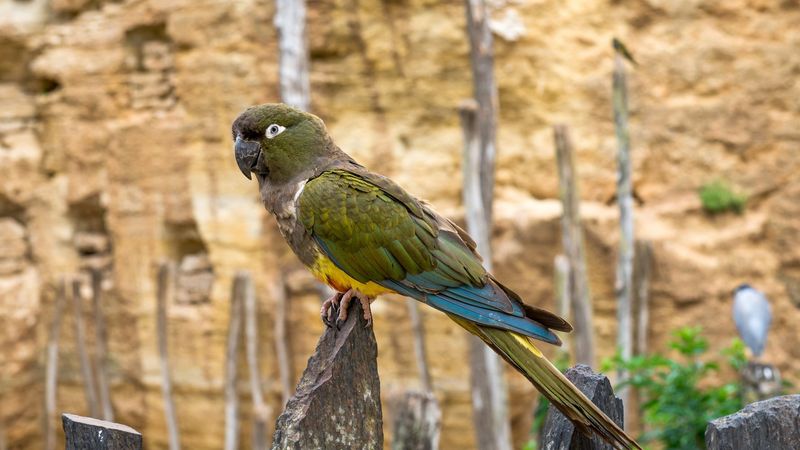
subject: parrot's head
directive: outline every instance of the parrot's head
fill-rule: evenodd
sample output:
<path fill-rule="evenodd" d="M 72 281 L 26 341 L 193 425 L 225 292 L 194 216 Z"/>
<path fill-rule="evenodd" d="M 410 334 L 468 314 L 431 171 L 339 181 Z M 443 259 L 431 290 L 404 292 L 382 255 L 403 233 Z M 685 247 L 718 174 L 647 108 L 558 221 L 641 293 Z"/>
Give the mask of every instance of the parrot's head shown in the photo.
<path fill-rule="evenodd" d="M 255 174 L 260 184 L 266 183 L 277 184 L 289 181 L 312 168 L 329 155 L 332 144 L 322 120 L 315 116 L 284 104 L 259 104 L 247 109 L 236 118 L 232 126 L 235 157 L 238 167 L 247 178 L 251 180 L 251 173 Z"/>

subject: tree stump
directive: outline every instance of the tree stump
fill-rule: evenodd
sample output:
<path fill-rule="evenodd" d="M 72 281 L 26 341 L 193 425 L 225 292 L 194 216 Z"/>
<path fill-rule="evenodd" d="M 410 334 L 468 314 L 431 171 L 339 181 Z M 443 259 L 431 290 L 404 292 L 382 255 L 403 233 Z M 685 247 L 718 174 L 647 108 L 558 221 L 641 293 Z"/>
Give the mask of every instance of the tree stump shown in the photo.
<path fill-rule="evenodd" d="M 62 414 L 62 421 L 66 439 L 66 450 L 142 450 L 142 436 L 139 432 L 128 426 L 112 422 L 70 414 Z"/>
<path fill-rule="evenodd" d="M 588 437 L 582 433 L 559 411 L 555 408 L 550 408 L 541 434 L 540 447 L 546 450 L 611 450 L 615 448 L 596 436 Z M 579 364 L 566 371 L 565 376 L 581 390 L 584 394 L 619 426 L 623 427 L 623 401 L 615 396 L 608 378 L 600 374 L 595 374 L 588 365 Z"/>
<path fill-rule="evenodd" d="M 738 412 L 721 418 L 716 419 L 710 422 L 706 431 L 705 439 L 708 450 L 724 450 L 747 449 L 772 450 L 796 449 L 800 448 L 800 395 L 789 395 L 774 398 L 750 404 Z"/>
<path fill-rule="evenodd" d="M 393 402 L 394 418 L 393 423 L 392 450 L 438 450 L 441 422 L 441 411 L 435 398 L 432 393 L 409 391 L 402 395 Z"/>
<path fill-rule="evenodd" d="M 294 394 L 277 420 L 272 449 L 332 449 L 383 449 L 382 415 L 380 399 L 380 388 L 377 367 L 377 345 L 372 328 L 367 326 L 360 303 L 353 301 L 347 319 L 340 329 L 327 328 L 320 339 L 314 353 L 311 357 Z"/>

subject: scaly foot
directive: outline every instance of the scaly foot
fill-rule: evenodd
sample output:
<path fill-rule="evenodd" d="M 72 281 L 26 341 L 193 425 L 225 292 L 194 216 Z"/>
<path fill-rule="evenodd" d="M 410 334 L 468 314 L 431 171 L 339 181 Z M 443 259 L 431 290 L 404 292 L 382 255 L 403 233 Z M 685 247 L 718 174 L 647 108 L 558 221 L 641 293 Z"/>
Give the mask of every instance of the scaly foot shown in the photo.
<path fill-rule="evenodd" d="M 320 311 L 322 320 L 328 327 L 332 327 L 335 325 L 334 318 L 335 310 L 339 308 L 340 302 L 344 294 L 345 293 L 337 292 L 323 302 L 322 306 Z"/>
<path fill-rule="evenodd" d="M 354 289 L 351 289 L 344 293 L 339 304 L 339 310 L 338 317 L 336 321 L 337 329 L 346 321 L 348 314 L 348 307 L 353 298 L 356 298 L 361 304 L 363 311 L 363 316 L 366 321 L 366 327 L 370 327 L 372 324 L 372 318 L 370 306 L 371 301 L 375 299 L 369 297 Z"/>

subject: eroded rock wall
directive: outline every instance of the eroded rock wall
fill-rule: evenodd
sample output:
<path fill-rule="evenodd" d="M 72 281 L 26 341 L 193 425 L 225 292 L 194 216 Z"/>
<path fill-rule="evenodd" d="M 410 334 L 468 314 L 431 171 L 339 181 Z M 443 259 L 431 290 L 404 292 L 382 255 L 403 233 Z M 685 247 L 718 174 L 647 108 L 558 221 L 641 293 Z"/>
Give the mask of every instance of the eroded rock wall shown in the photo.
<path fill-rule="evenodd" d="M 290 291 L 290 347 L 297 378 L 322 328 L 313 280 L 288 252 L 258 200 L 256 188 L 239 175 L 231 155 L 230 122 L 247 105 L 277 100 L 277 50 L 272 1 L 129 1 L 33 0 L 0 3 L 0 354 L 0 409 L 11 448 L 41 448 L 43 352 L 57 282 L 63 275 L 101 269 L 108 318 L 111 380 L 116 419 L 142 431 L 150 449 L 167 447 L 155 337 L 155 267 L 164 258 L 176 262 L 178 292 L 169 309 L 172 366 L 183 445 L 197 450 L 223 446 L 223 360 L 231 281 L 236 269 L 250 269 L 258 285 L 263 363 L 269 402 L 277 410 L 280 400 L 271 325 L 274 279 L 286 275 Z M 610 102 L 611 36 L 621 36 L 641 62 L 630 74 L 637 235 L 655 242 L 650 348 L 662 348 L 672 328 L 702 324 L 715 350 L 727 345 L 735 332 L 730 315 L 730 289 L 747 280 L 771 297 L 775 319 L 766 354 L 791 381 L 800 382 L 800 341 L 794 325 L 800 318 L 800 207 L 800 102 L 800 3 L 789 1 L 677 2 L 646 0 L 636 2 L 496 0 L 493 4 L 497 79 L 500 97 L 495 246 L 497 276 L 532 303 L 552 307 L 552 262 L 560 247 L 556 173 L 550 124 L 569 123 L 577 153 L 600 357 L 612 354 L 615 332 L 613 288 L 616 240 L 614 137 Z M 390 176 L 449 216 L 460 217 L 460 131 L 455 107 L 472 92 L 462 1 L 384 0 L 314 0 L 308 4 L 313 106 L 340 146 L 368 166 Z M 434 385 L 443 410 L 442 448 L 470 448 L 473 444 L 464 333 L 436 312 L 423 309 Z M 384 396 L 418 384 L 405 303 L 388 297 L 374 306 Z M 72 324 L 68 308 L 62 323 L 59 409 L 86 414 Z M 719 177 L 752 195 L 745 214 L 709 217 L 701 212 L 696 189 Z M 521 377 L 509 374 L 515 442 L 526 441 L 535 392 Z M 250 442 L 248 390 L 242 382 L 243 442 Z"/>

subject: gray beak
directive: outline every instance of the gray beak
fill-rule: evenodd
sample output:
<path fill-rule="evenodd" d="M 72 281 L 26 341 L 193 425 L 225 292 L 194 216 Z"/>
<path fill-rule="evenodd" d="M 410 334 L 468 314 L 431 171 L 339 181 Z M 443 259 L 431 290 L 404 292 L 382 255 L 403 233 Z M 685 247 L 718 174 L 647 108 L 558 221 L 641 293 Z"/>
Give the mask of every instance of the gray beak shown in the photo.
<path fill-rule="evenodd" d="M 234 148 L 236 161 L 239 168 L 246 178 L 251 179 L 251 174 L 256 168 L 261 151 L 259 142 L 245 140 L 238 136 L 236 137 Z"/>

